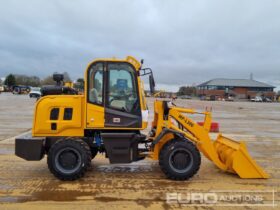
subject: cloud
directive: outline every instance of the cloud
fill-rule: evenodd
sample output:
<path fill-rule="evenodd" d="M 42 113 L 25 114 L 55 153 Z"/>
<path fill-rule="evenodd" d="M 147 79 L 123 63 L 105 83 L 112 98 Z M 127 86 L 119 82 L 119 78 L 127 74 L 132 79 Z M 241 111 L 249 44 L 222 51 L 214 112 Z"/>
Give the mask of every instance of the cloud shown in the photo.
<path fill-rule="evenodd" d="M 254 79 L 274 84 L 280 84 L 276 79 L 280 77 L 279 67 L 280 63 L 280 15 L 279 10 L 280 2 L 271 0 L 265 1 L 242 0 L 222 1 L 178 1 L 147 1 L 126 0 L 118 1 L 102 1 L 32 0 L 21 1 L 11 0 L 2 2 L 0 10 L 0 76 L 4 76 L 10 72 L 33 75 L 44 77 L 56 71 L 61 72 L 68 71 L 73 78 L 82 77 L 87 64 L 92 60 L 98 57 L 123 57 L 130 55 L 145 59 L 145 65 L 153 68 L 157 83 L 173 88 L 177 85 L 198 84 L 215 77 L 238 78 L 249 78 L 250 73 L 254 74 Z"/>

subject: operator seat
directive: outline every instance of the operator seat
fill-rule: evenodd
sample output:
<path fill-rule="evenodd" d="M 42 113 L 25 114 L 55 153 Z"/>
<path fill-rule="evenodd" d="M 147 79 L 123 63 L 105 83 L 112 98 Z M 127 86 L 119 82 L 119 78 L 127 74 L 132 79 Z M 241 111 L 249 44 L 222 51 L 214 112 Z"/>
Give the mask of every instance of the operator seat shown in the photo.
<path fill-rule="evenodd" d="M 97 103 L 98 101 L 98 91 L 94 88 L 93 87 L 90 91 L 89 98 L 90 101 L 94 103 Z"/>

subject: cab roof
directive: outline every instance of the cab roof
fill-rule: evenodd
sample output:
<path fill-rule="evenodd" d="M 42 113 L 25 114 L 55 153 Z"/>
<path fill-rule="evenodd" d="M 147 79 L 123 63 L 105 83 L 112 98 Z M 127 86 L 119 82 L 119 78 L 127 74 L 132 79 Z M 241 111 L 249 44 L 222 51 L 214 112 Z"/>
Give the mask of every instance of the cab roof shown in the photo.
<path fill-rule="evenodd" d="M 141 66 L 141 64 L 137 59 L 132 56 L 128 56 L 124 59 L 119 59 L 114 57 L 112 58 L 99 58 L 92 61 L 89 65 L 89 66 L 94 63 L 99 61 L 103 61 L 118 62 L 127 62 L 134 66 L 134 69 L 135 67 L 136 71 L 139 71 Z"/>

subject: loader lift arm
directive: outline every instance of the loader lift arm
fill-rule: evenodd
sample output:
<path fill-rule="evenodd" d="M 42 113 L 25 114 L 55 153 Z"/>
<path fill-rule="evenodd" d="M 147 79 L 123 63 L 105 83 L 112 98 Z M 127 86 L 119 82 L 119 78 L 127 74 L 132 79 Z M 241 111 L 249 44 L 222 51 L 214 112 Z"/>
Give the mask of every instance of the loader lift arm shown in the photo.
<path fill-rule="evenodd" d="M 238 174 L 240 178 L 269 178 L 268 174 L 262 170 L 262 169 L 250 156 L 247 150 L 244 142 L 238 142 L 225 137 L 220 133 L 215 141 L 211 140 L 209 133 L 212 118 L 211 113 L 207 111 L 203 112 L 197 112 L 194 110 L 173 106 L 169 108 L 166 108 L 166 101 L 155 101 L 155 119 L 152 125 L 157 129 L 154 141 L 154 155 L 158 155 L 163 144 L 168 141 L 168 133 L 172 135 L 182 135 L 186 139 L 194 143 L 201 153 L 202 153 L 220 169 L 231 173 Z M 184 114 L 201 114 L 205 116 L 203 127 Z M 165 116 L 164 119 L 160 119 L 160 115 Z M 162 144 L 157 144 L 162 140 Z M 157 157 L 153 156 L 155 160 Z"/>

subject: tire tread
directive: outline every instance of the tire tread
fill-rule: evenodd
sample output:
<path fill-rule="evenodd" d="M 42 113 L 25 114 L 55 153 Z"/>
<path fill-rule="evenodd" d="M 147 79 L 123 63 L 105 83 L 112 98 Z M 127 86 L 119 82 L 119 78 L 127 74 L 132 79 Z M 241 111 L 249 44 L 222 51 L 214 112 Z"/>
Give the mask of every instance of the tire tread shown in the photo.
<path fill-rule="evenodd" d="M 84 176 L 86 171 L 90 168 L 91 164 L 91 151 L 89 146 L 87 143 L 80 139 L 63 139 L 53 144 L 48 153 L 47 163 L 50 171 L 54 176 L 61 180 L 66 181 L 72 181 L 80 178 Z M 83 151 L 83 152 L 86 157 L 84 162 L 85 166 L 81 168 L 78 173 L 75 173 L 70 175 L 66 175 L 61 173 L 56 170 L 53 164 L 53 159 L 55 156 L 56 149 L 60 147 L 68 146 L 69 144 L 74 146 L 75 147 L 80 147 Z"/>
<path fill-rule="evenodd" d="M 159 159 L 159 164 L 161 169 L 168 179 L 175 180 L 181 181 L 179 180 L 185 180 L 189 179 L 197 173 L 200 167 L 201 163 L 201 158 L 200 153 L 196 146 L 193 143 L 186 139 L 173 139 L 164 144 L 160 152 Z M 165 161 L 165 157 L 168 152 L 172 146 L 176 146 L 176 144 L 181 143 L 183 143 L 182 142 L 189 146 L 187 146 L 187 147 L 192 149 L 194 153 L 198 156 L 197 161 L 195 158 L 194 161 L 194 166 L 191 170 L 191 172 L 186 175 L 182 175 L 182 174 L 179 175 L 175 173 L 170 169 L 166 160 Z"/>

